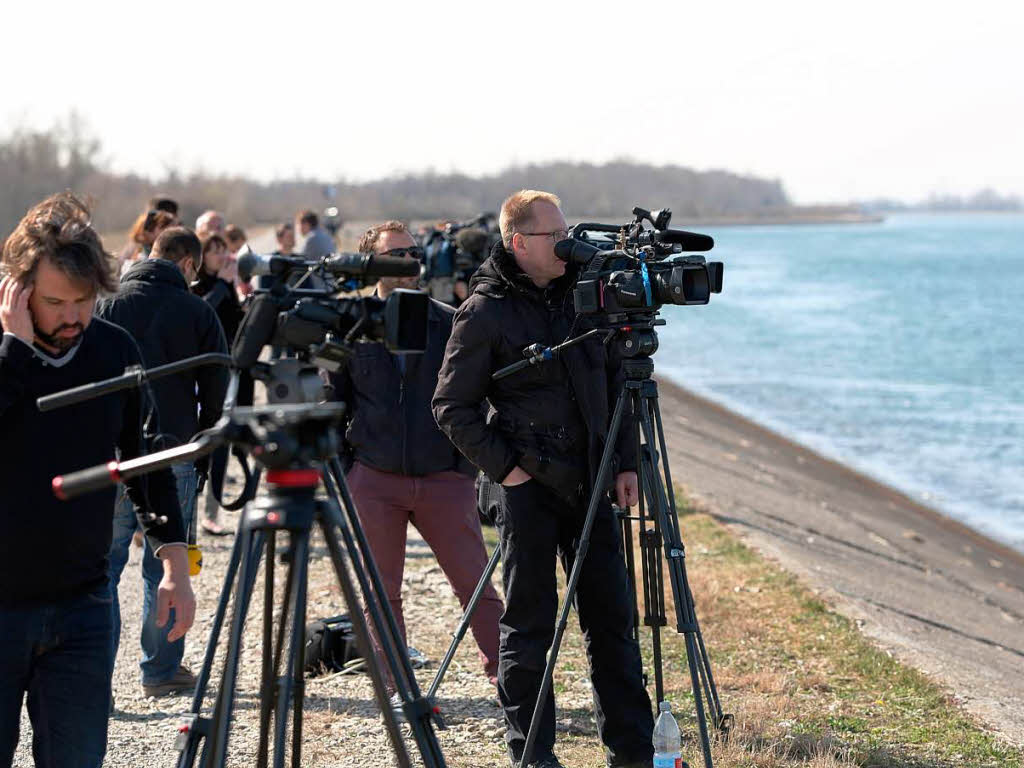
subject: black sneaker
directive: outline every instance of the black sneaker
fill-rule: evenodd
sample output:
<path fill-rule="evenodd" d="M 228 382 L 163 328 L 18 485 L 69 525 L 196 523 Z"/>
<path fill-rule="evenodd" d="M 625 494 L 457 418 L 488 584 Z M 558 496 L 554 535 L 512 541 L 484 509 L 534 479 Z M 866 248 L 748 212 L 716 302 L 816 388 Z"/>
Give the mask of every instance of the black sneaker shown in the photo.
<path fill-rule="evenodd" d="M 565 768 L 565 767 L 554 754 L 539 761 L 536 761 L 529 763 L 529 768 Z"/>
<path fill-rule="evenodd" d="M 554 754 L 532 761 L 528 764 L 527 768 L 565 768 L 565 767 Z M 511 763 L 512 768 L 519 768 L 520 760 L 513 760 Z"/>

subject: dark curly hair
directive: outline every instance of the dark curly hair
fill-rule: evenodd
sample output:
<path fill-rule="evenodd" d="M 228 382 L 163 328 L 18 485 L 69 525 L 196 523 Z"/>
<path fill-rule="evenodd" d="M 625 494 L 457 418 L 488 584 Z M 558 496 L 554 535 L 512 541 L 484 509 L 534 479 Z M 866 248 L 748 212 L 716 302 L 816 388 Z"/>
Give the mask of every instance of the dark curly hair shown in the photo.
<path fill-rule="evenodd" d="M 93 227 L 88 206 L 71 192 L 63 192 L 47 198 L 30 209 L 4 243 L 0 263 L 5 274 L 12 276 L 23 286 L 32 281 L 41 259 L 46 258 L 58 269 L 75 282 L 91 286 L 97 294 L 116 292 L 117 284 L 112 267 L 112 259 L 104 250 L 101 239 Z"/>

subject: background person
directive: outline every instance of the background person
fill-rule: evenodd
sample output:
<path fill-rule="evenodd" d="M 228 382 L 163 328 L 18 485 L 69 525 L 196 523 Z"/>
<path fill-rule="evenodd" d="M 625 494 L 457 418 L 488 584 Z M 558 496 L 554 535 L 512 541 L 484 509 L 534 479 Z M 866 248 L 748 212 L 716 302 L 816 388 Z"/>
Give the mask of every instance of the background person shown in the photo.
<path fill-rule="evenodd" d="M 150 258 L 137 264 L 122 277 L 119 292 L 98 304 L 97 315 L 124 328 L 138 342 L 145 367 L 155 367 L 205 353 L 228 353 L 222 327 L 212 306 L 189 292 L 189 283 L 195 278 L 201 258 L 201 243 L 194 233 L 184 227 L 171 227 L 158 236 Z M 211 427 L 219 419 L 227 386 L 227 370 L 217 366 L 202 366 L 151 382 L 156 408 L 153 422 L 160 431 L 153 441 L 154 450 L 187 443 L 197 431 Z M 146 544 L 141 562 L 144 590 L 141 669 L 143 694 L 153 696 L 192 691 L 196 681 L 190 670 L 181 665 L 184 651 L 184 640 L 172 640 L 156 621 L 154 596 L 159 573 L 152 548 Z M 114 536 L 110 551 L 110 576 L 115 602 L 115 641 L 120 642 L 120 614 L 116 591 L 128 556 L 129 544 L 136 525 L 125 496 L 121 495 L 116 506 Z M 190 461 L 173 466 L 185 529 L 192 525 L 196 501 L 197 471 Z"/>
<path fill-rule="evenodd" d="M 154 210 L 163 211 L 171 214 L 174 218 L 174 225 L 180 224 L 179 205 L 177 201 L 164 194 L 159 194 L 149 199 L 149 209 Z"/>
<path fill-rule="evenodd" d="M 314 260 L 335 252 L 337 248 L 334 240 L 328 232 L 320 226 L 319 218 L 315 212 L 307 209 L 296 215 L 296 227 L 301 238 L 299 244 L 295 250 L 295 254 L 310 260 Z"/>
<path fill-rule="evenodd" d="M 213 209 L 208 209 L 197 217 L 195 231 L 196 236 L 203 240 L 214 234 L 219 234 L 223 236 L 226 224 L 224 215 L 218 211 Z"/>
<path fill-rule="evenodd" d="M 244 315 L 235 290 L 231 283 L 219 277 L 229 253 L 229 247 L 225 239 L 215 233 L 202 242 L 202 263 L 195 281 L 191 285 L 192 292 L 201 297 L 215 310 L 230 349 Z M 210 463 L 210 481 L 205 485 L 202 517 L 199 524 L 207 533 L 218 536 L 230 534 L 231 530 L 222 526 L 219 522 L 220 503 L 214 493 L 214 487 L 222 488 L 224 469 L 222 461 L 226 459 L 226 450 L 215 454 Z M 239 405 L 251 405 L 253 401 L 253 381 L 248 372 L 242 372 L 239 381 L 239 389 L 236 401 Z"/>
<path fill-rule="evenodd" d="M 405 640 L 401 592 L 408 524 L 415 526 L 433 551 L 463 608 L 468 603 L 488 561 L 476 508 L 475 468 L 463 458 L 436 424 L 429 408 L 455 311 L 431 299 L 428 318 L 427 347 L 423 354 L 395 355 L 380 342 L 359 342 L 352 363 L 340 373 L 330 375 L 331 398 L 348 403 L 350 416 L 344 438 L 355 459 L 347 478 L 356 508 L 383 579 L 388 599 Z M 489 583 L 470 623 L 487 677 L 495 683 L 498 665 L 498 622 L 503 603 Z M 422 252 L 402 222 L 392 221 L 368 229 L 359 242 L 359 252 L 418 258 Z M 415 288 L 419 277 L 379 279 L 376 295 L 384 299 L 396 288 Z"/>
<path fill-rule="evenodd" d="M 160 232 L 176 223 L 175 216 L 165 211 L 151 209 L 145 213 L 139 216 L 132 228 L 129 243 L 119 256 L 120 273 L 126 271 L 135 262 L 143 258 L 148 258 L 152 246 Z"/>

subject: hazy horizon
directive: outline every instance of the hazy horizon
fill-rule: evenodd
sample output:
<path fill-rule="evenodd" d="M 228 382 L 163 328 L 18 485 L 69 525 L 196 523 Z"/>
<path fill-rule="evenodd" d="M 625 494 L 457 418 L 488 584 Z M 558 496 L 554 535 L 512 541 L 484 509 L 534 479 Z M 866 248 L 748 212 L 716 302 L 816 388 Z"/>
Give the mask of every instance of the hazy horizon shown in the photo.
<path fill-rule="evenodd" d="M 615 159 L 704 170 L 716 169 L 781 181 L 794 203 L 807 204 L 890 198 L 913 203 L 934 195 L 969 195 L 988 187 L 1003 195 L 1024 196 L 1024 166 L 1016 133 L 1024 115 L 1024 55 L 1016 38 L 1024 13 L 1019 6 L 981 1 L 967 13 L 943 12 L 924 2 L 843 7 L 797 2 L 745 7 L 685 9 L 678 4 L 644 5 L 644 14 L 595 15 L 591 5 L 523 2 L 503 12 L 469 3 L 388 9 L 315 4 L 285 11 L 179 2 L 171 13 L 118 1 L 96 8 L 59 2 L 48 10 L 44 34 L 10 34 L 0 54 L 6 77 L 0 114 L 5 135 L 17 128 L 46 129 L 76 108 L 100 140 L 112 170 L 159 178 L 169 169 L 243 176 L 261 181 L 296 178 L 363 181 L 428 171 L 484 176 L 511 166 L 564 160 L 602 164 Z M 42 30 L 35 8 L 23 5 L 7 10 L 8 29 Z"/>

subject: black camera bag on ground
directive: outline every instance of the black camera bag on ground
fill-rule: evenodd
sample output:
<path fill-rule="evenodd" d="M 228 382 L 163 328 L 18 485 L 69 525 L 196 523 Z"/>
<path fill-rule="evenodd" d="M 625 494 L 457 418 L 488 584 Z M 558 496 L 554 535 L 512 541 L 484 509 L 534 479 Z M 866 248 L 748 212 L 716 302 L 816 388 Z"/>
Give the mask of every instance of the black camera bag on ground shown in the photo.
<path fill-rule="evenodd" d="M 363 657 L 356 644 L 356 638 L 348 615 L 340 615 L 332 617 L 316 620 L 306 625 L 305 642 L 305 672 L 310 678 L 321 674 L 341 671 L 349 661 Z"/>

